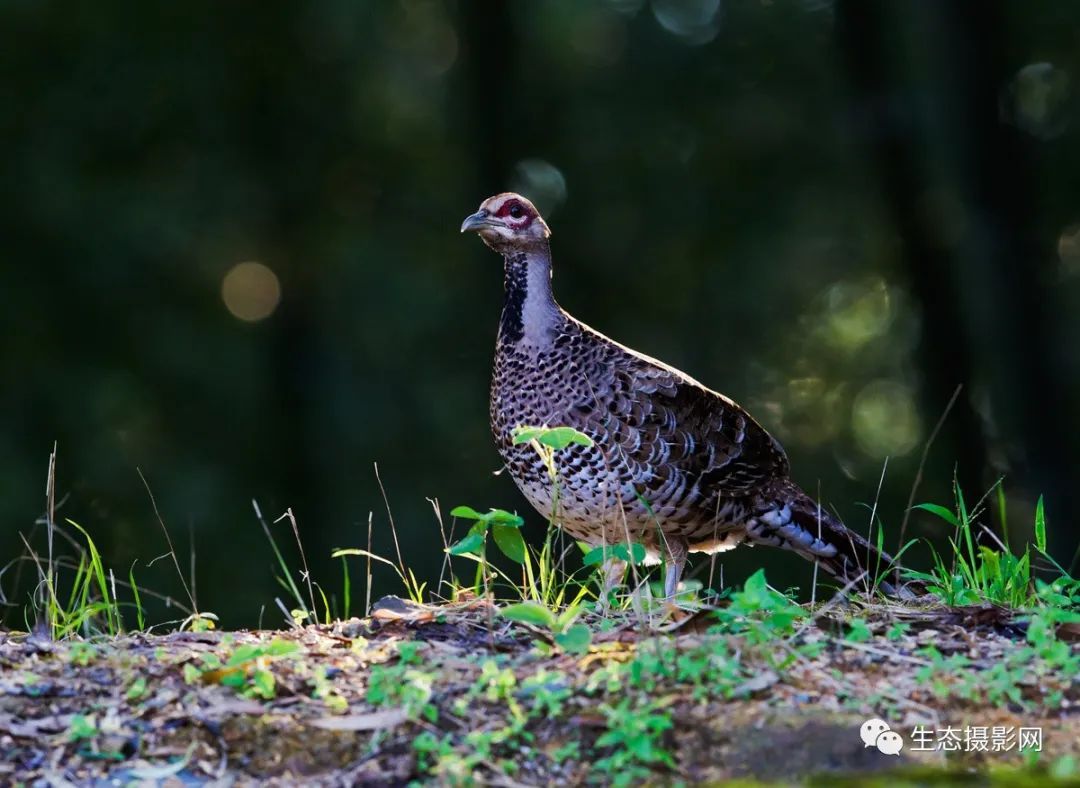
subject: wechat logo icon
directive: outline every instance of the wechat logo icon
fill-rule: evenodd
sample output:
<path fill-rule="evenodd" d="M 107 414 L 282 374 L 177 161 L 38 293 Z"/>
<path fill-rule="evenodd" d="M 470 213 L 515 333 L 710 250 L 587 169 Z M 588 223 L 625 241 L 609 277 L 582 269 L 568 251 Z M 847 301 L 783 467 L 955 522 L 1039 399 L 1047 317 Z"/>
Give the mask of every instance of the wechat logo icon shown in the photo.
<path fill-rule="evenodd" d="M 873 718 L 863 723 L 860 729 L 860 735 L 865 747 L 876 746 L 881 753 L 888 755 L 899 755 L 904 745 L 903 737 L 897 732 L 891 730 L 888 724 L 881 719 Z"/>

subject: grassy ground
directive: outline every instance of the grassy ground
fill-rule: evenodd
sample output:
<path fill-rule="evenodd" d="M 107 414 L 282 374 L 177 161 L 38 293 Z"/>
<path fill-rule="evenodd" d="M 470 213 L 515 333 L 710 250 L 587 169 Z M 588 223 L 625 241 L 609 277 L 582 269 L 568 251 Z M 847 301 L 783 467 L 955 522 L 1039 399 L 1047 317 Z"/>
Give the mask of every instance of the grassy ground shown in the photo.
<path fill-rule="evenodd" d="M 0 781 L 89 784 L 105 776 L 121 781 L 256 779 L 286 783 L 398 785 L 427 778 L 451 784 L 696 783 L 739 778 L 790 783 L 829 773 L 853 776 L 888 770 L 925 782 L 930 766 L 937 782 L 953 772 L 997 767 L 1001 784 L 1045 784 L 1055 776 L 1068 785 L 1080 782 L 1080 703 L 1075 642 L 1033 638 L 1031 626 L 988 604 L 961 608 L 826 605 L 778 624 L 749 590 L 735 594 L 720 614 L 668 608 L 646 636 L 633 615 L 582 616 L 594 637 L 585 648 L 560 649 L 546 630 L 507 620 L 479 598 L 433 607 L 391 597 L 380 601 L 368 618 L 278 632 L 181 632 L 159 636 L 133 634 L 93 641 L 6 635 L 0 643 Z M 919 725 L 936 732 L 974 727 L 1042 728 L 1042 751 L 914 751 L 911 733 Z M 860 724 L 871 716 L 884 719 L 907 740 L 901 755 L 889 757 L 859 740 Z"/>
<path fill-rule="evenodd" d="M 391 563 L 410 599 L 385 596 L 358 618 L 338 619 L 307 571 L 291 571 L 257 510 L 279 564 L 289 604 L 275 600 L 293 626 L 282 631 L 217 632 L 212 616 L 191 603 L 171 634 L 149 635 L 142 605 L 151 592 L 108 571 L 89 534 L 46 518 L 50 543 L 46 556 L 26 547 L 38 577 L 25 609 L 29 632 L 0 631 L 0 785 L 272 783 L 403 785 L 419 781 L 451 785 L 694 784 L 739 780 L 755 784 L 912 784 L 1080 785 L 1080 583 L 1048 559 L 1044 509 L 1035 510 L 1035 544 L 1014 552 L 984 526 L 993 496 L 969 507 L 958 489 L 952 506 L 920 505 L 952 529 L 948 547 L 926 571 L 906 574 L 918 598 L 897 604 L 864 587 L 819 594 L 806 606 L 769 586 L 762 572 L 719 595 L 690 582 L 674 601 L 659 599 L 640 566 L 641 547 L 629 544 L 591 550 L 569 575 L 556 528 L 538 549 L 523 543 L 516 514 L 459 507 L 450 513 L 469 528 L 456 543 L 446 534 L 446 572 L 436 587 L 448 597 L 436 603 L 398 555 L 395 563 L 358 548 L 338 552 L 344 562 L 365 565 L 369 595 L 371 561 Z M 561 446 L 580 438 L 563 430 L 533 431 L 526 437 L 549 463 Z M 872 718 L 892 727 L 878 738 Z M 340 598 L 353 596 L 347 571 Z M 54 551 L 54 536 L 75 552 Z M 1034 561 L 1047 565 L 1036 578 Z"/>

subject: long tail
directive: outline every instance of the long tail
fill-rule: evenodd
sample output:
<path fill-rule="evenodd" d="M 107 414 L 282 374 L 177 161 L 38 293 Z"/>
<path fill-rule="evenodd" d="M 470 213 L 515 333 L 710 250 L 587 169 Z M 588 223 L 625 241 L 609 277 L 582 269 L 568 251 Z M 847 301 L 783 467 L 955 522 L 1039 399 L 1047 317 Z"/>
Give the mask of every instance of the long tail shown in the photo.
<path fill-rule="evenodd" d="M 898 566 L 893 558 L 847 527 L 789 480 L 780 480 L 758 495 L 755 501 L 756 516 L 747 525 L 747 541 L 752 544 L 763 544 L 793 551 L 810 561 L 814 561 L 844 584 L 853 583 L 853 589 L 877 588 L 892 596 L 902 593 L 894 583 Z"/>

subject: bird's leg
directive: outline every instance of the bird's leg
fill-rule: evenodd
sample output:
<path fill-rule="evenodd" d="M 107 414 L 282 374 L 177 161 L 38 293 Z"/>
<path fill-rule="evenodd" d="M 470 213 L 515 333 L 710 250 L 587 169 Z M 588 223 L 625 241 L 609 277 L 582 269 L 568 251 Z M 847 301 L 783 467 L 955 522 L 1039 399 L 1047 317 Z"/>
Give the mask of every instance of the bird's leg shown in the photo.
<path fill-rule="evenodd" d="M 684 538 L 676 537 L 666 537 L 664 546 L 666 555 L 665 592 L 665 597 L 671 600 L 675 596 L 687 558 L 689 545 Z"/>

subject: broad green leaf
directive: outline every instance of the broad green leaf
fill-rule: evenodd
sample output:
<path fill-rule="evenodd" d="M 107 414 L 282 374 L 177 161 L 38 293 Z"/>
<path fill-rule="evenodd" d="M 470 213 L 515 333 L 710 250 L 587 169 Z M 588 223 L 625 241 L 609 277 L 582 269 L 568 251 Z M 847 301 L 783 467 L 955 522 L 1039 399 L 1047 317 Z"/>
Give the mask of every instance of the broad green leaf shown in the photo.
<path fill-rule="evenodd" d="M 501 509 L 491 509 L 484 517 L 485 521 L 494 524 L 499 524 L 517 528 L 524 524 L 523 518 L 518 515 L 511 513 Z"/>
<path fill-rule="evenodd" d="M 247 679 L 245 672 L 242 670 L 233 670 L 219 676 L 219 683 L 223 685 L 236 688 L 244 685 Z"/>
<path fill-rule="evenodd" d="M 580 624 L 575 624 L 567 629 L 564 633 L 557 635 L 555 638 L 556 643 L 566 651 L 578 654 L 586 653 L 591 642 L 591 633 L 587 626 Z"/>
<path fill-rule="evenodd" d="M 864 642 L 871 639 L 873 635 L 865 621 L 861 619 L 856 618 L 849 621 L 849 628 L 845 638 L 848 642 Z"/>
<path fill-rule="evenodd" d="M 450 511 L 451 516 L 474 520 L 483 520 L 485 516 L 469 506 L 457 506 Z"/>
<path fill-rule="evenodd" d="M 600 546 L 590 550 L 585 555 L 582 563 L 586 566 L 593 566 L 601 564 L 610 557 L 614 557 L 615 553 L 612 546 Z"/>
<path fill-rule="evenodd" d="M 512 431 L 512 441 L 514 445 L 518 445 L 530 442 L 543 434 L 546 428 L 540 427 L 519 426 Z"/>
<path fill-rule="evenodd" d="M 572 444 L 575 444 L 590 448 L 594 443 L 588 436 L 570 427 L 558 427 L 549 429 L 538 437 L 537 441 L 543 445 L 548 446 L 557 451 L 563 449 Z"/>
<path fill-rule="evenodd" d="M 272 673 L 266 670 L 256 670 L 252 676 L 252 683 L 257 693 L 265 699 L 272 699 L 275 694 L 275 679 Z"/>
<path fill-rule="evenodd" d="M 584 555 L 583 562 L 585 566 L 592 566 L 600 564 L 610 558 L 621 560 L 638 565 L 644 561 L 646 554 L 646 550 L 644 546 L 638 543 L 631 543 L 628 550 L 626 543 L 597 547 L 590 550 Z"/>
<path fill-rule="evenodd" d="M 234 667 L 246 662 L 250 661 L 260 656 L 265 652 L 261 645 L 249 644 L 245 644 L 236 648 L 226 663 L 226 667 Z"/>
<path fill-rule="evenodd" d="M 499 610 L 500 614 L 508 619 L 551 629 L 556 621 L 555 615 L 545 607 L 539 604 L 531 602 L 512 604 Z"/>
<path fill-rule="evenodd" d="M 932 513 L 955 527 L 960 527 L 960 521 L 953 512 L 946 508 L 937 504 L 929 503 L 921 503 L 912 507 L 915 509 L 920 509 Z"/>
<path fill-rule="evenodd" d="M 512 440 L 515 445 L 523 444 L 534 440 L 557 451 L 563 449 L 572 444 L 576 444 L 588 447 L 593 445 L 593 440 L 583 433 L 571 427 L 542 427 L 520 426 L 512 432 Z"/>
<path fill-rule="evenodd" d="M 494 523 L 492 527 L 492 534 L 495 542 L 502 552 L 512 560 L 519 564 L 524 564 L 526 545 L 518 527 L 502 523 Z"/>
<path fill-rule="evenodd" d="M 267 656 L 278 657 L 291 655 L 297 653 L 300 649 L 299 645 L 295 642 L 276 638 L 267 646 L 265 652 Z"/>
<path fill-rule="evenodd" d="M 125 693 L 125 697 L 129 700 L 136 700 L 140 698 L 146 693 L 147 687 L 147 682 L 145 677 L 140 676 L 134 680 Z"/>
<path fill-rule="evenodd" d="M 93 738 L 98 733 L 95 715 L 85 715 L 77 714 L 73 716 L 68 728 L 68 738 L 72 741 Z"/>
<path fill-rule="evenodd" d="M 483 535 L 476 533 L 471 533 L 449 548 L 448 551 L 451 555 L 461 555 L 467 553 L 475 553 L 480 551 L 484 544 L 484 539 Z"/>
<path fill-rule="evenodd" d="M 754 595 L 763 595 L 768 593 L 767 582 L 765 576 L 764 569 L 759 569 L 746 580 L 744 584 L 744 593 Z"/>

